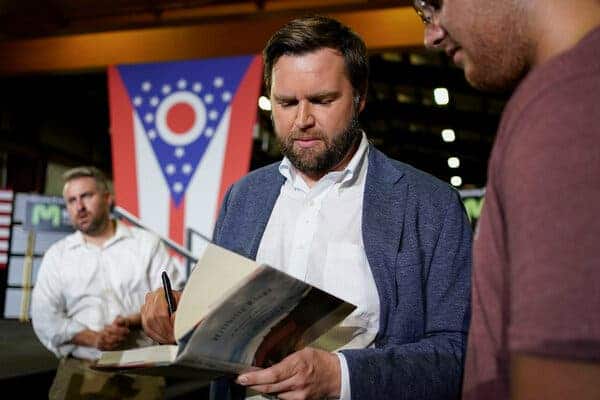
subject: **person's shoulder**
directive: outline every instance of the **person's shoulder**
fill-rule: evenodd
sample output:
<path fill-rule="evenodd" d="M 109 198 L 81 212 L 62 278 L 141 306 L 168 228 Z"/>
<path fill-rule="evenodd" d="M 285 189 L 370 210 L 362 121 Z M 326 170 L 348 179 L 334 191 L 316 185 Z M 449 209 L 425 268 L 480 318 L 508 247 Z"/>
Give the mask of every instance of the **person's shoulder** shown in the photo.
<path fill-rule="evenodd" d="M 576 46 L 533 68 L 522 80 L 515 89 L 505 108 L 504 114 L 510 116 L 514 119 L 521 118 L 527 121 L 532 119 L 529 114 L 537 109 L 549 116 L 561 118 L 568 117 L 574 112 L 563 112 L 567 106 L 572 110 L 578 110 L 580 105 L 590 104 L 594 106 L 598 90 L 600 90 L 600 60 L 596 55 L 600 49 L 600 27 L 598 29 L 583 40 Z M 553 113 L 548 111 L 548 107 L 553 107 L 559 112 Z"/>
<path fill-rule="evenodd" d="M 554 162 L 552 158 L 565 156 L 570 153 L 563 150 L 576 147 L 583 152 L 595 151 L 599 130 L 597 122 L 598 108 L 597 94 L 600 90 L 600 61 L 593 64 L 585 64 L 583 60 L 567 58 L 563 55 L 540 66 L 525 78 L 506 105 L 495 143 L 495 155 L 489 165 L 494 166 L 494 158 L 503 164 L 495 168 L 499 170 L 516 167 L 515 161 L 519 161 L 518 165 L 522 170 L 524 162 L 538 163 L 540 154 L 548 156 L 547 161 L 550 165 Z M 531 157 L 531 150 L 536 148 L 536 157 Z M 523 169 L 524 174 L 532 171 Z"/>
<path fill-rule="evenodd" d="M 74 232 L 62 238 L 49 246 L 47 250 L 44 253 L 44 258 L 55 256 L 59 256 L 70 249 L 77 245 L 78 241 L 78 232 Z"/>
<path fill-rule="evenodd" d="M 150 231 L 134 226 L 130 225 L 126 225 L 122 222 L 119 222 L 124 230 L 125 230 L 126 234 L 134 238 L 143 242 L 155 242 L 161 239 L 154 233 Z"/>
<path fill-rule="evenodd" d="M 128 246 L 132 245 L 137 246 L 138 250 L 141 251 L 153 249 L 157 247 L 161 241 L 160 237 L 156 234 L 150 231 L 135 226 L 129 225 L 119 221 L 119 228 L 117 228 L 123 232 L 120 235 L 120 240 L 123 244 L 127 243 Z"/>
<path fill-rule="evenodd" d="M 449 184 L 434 176 L 411 165 L 388 157 L 379 152 L 385 157 L 392 167 L 401 174 L 401 182 L 408 185 L 408 196 L 412 196 L 422 200 L 427 199 L 436 202 L 446 202 L 451 199 L 455 199 L 458 195 L 457 190 Z"/>
<path fill-rule="evenodd" d="M 232 185 L 232 193 L 237 193 L 237 194 L 245 192 L 249 190 L 262 190 L 269 185 L 271 185 L 280 179 L 283 180 L 283 176 L 279 172 L 279 168 L 280 162 L 276 162 L 271 164 L 261 167 L 250 172 L 241 178 Z"/>
<path fill-rule="evenodd" d="M 244 185 L 257 183 L 262 182 L 266 180 L 272 180 L 279 175 L 279 166 L 282 162 L 278 161 L 259 168 L 251 171 L 239 180 L 236 184 Z"/>

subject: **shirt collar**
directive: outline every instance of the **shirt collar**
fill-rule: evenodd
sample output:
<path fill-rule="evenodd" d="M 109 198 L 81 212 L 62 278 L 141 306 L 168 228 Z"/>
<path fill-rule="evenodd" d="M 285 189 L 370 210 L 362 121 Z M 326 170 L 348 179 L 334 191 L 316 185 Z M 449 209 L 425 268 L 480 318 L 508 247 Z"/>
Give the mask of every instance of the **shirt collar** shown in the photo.
<path fill-rule="evenodd" d="M 326 179 L 334 181 L 337 183 L 342 183 L 355 181 L 363 169 L 368 149 L 368 140 L 364 131 L 362 131 L 361 141 L 355 153 L 346 167 L 341 171 L 333 171 L 326 174 L 321 180 Z M 307 186 L 296 168 L 292 164 L 288 158 L 285 156 L 279 166 L 279 172 L 296 188 L 302 187 L 307 189 Z"/>
<path fill-rule="evenodd" d="M 130 228 L 126 225 L 117 220 L 116 220 L 115 235 L 103 244 L 103 248 L 105 248 L 120 240 L 125 238 L 132 237 L 132 233 Z M 66 243 L 68 248 L 74 248 L 80 246 L 85 246 L 86 242 L 84 237 L 81 231 L 78 230 L 66 238 Z"/>

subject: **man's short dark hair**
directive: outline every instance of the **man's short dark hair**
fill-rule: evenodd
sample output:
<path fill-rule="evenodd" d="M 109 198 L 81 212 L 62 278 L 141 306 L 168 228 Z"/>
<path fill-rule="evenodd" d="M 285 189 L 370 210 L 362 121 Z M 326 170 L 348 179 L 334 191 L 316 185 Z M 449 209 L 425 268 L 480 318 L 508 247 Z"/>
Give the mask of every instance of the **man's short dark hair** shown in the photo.
<path fill-rule="evenodd" d="M 264 75 L 264 81 L 268 92 L 270 93 L 272 80 L 272 68 L 280 57 L 284 55 L 301 55 L 325 48 L 329 48 L 339 51 L 344 58 L 348 77 L 354 89 L 355 94 L 362 98 L 366 95 L 368 83 L 369 67 L 365 42 L 359 36 L 348 27 L 333 19 L 321 16 L 307 16 L 291 21 L 278 30 L 269 40 L 263 52 L 263 56 L 265 64 Z"/>
<path fill-rule="evenodd" d="M 81 166 L 70 169 L 63 173 L 62 178 L 65 184 L 71 180 L 83 177 L 89 177 L 94 179 L 97 187 L 103 193 L 107 192 L 111 192 L 110 184 L 104 173 L 97 168 L 92 166 Z"/>

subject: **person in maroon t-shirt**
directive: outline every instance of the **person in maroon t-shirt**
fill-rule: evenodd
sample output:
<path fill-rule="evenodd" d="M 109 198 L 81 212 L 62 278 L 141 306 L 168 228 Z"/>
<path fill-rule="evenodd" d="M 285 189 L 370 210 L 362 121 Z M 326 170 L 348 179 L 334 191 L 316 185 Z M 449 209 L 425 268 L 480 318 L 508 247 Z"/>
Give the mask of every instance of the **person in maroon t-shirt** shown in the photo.
<path fill-rule="evenodd" d="M 463 69 L 470 84 L 484 90 L 516 89 L 505 109 L 489 164 L 486 201 L 475 237 L 472 285 L 472 318 L 468 341 L 463 391 L 464 399 L 600 399 L 600 194 L 600 0 L 414 0 L 414 7 L 425 23 L 425 43 L 428 47 L 444 51 Z"/>

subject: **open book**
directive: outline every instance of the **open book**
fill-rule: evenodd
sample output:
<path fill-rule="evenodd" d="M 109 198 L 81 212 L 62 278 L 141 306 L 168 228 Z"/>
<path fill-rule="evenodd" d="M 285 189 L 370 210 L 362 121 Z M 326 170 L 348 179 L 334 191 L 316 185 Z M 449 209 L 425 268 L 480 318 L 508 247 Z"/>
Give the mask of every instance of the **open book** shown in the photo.
<path fill-rule="evenodd" d="M 160 345 L 129 350 L 104 352 L 94 367 L 99 369 L 126 370 L 122 372 L 183 377 L 209 380 L 225 374 L 237 374 L 251 369 L 267 367 L 282 360 L 285 356 L 308 345 L 341 321 L 354 310 L 355 306 L 274 268 L 259 264 L 216 245 L 209 243 L 203 255 L 193 270 L 181 296 L 175 316 L 174 333 L 178 345 Z"/>

